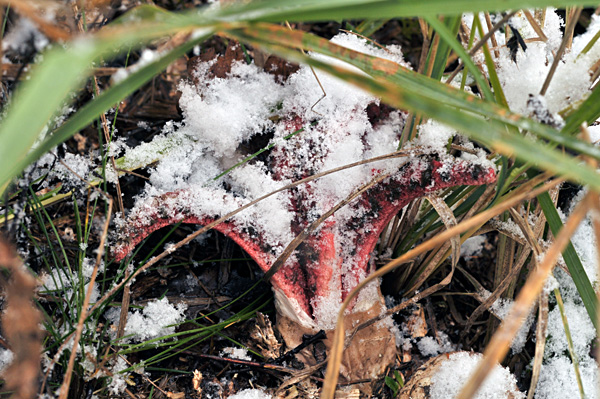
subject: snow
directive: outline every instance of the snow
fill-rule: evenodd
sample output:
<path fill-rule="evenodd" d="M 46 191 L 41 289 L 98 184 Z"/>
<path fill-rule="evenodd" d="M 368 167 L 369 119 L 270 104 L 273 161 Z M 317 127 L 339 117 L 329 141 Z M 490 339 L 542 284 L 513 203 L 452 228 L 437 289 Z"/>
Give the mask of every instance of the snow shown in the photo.
<path fill-rule="evenodd" d="M 462 387 L 478 366 L 483 355 L 473 353 L 463 352 L 458 352 L 449 355 L 448 360 L 444 361 L 437 372 L 431 378 L 430 399 L 444 399 L 455 398 Z M 515 378 L 508 369 L 497 365 L 476 393 L 473 399 L 504 399 L 511 395 L 515 399 L 524 399 L 525 395 L 518 390 Z"/>
<path fill-rule="evenodd" d="M 118 395 L 124 392 L 127 387 L 127 377 L 129 377 L 121 372 L 129 367 L 124 357 L 122 356 L 117 356 L 113 362 L 112 366 L 110 370 L 112 374 L 111 380 L 108 387 L 110 393 L 114 395 Z"/>
<path fill-rule="evenodd" d="M 564 304 L 565 312 L 568 322 L 573 342 L 575 352 L 578 358 L 583 359 L 589 357 L 590 345 L 595 336 L 595 331 L 585 307 L 570 300 Z M 546 346 L 546 356 L 562 355 L 568 351 L 567 341 L 562 320 L 558 306 L 557 306 L 549 312 L 548 322 L 549 324 L 549 334 Z"/>
<path fill-rule="evenodd" d="M 273 107 L 280 101 L 283 93 L 273 76 L 265 73 L 257 73 L 257 67 L 243 62 L 237 62 L 232 69 L 231 74 L 235 78 L 213 78 L 207 86 L 199 87 L 188 85 L 181 86 L 182 94 L 180 105 L 183 110 L 187 125 L 191 127 L 189 131 L 198 142 L 206 148 L 210 148 L 216 157 L 225 158 L 233 156 L 236 149 L 243 139 L 261 132 L 265 128 L 272 127 L 272 122 L 268 119 L 272 114 Z M 197 74 L 200 81 L 209 81 L 202 72 L 209 72 L 200 70 Z"/>
<path fill-rule="evenodd" d="M 457 347 L 450 339 L 446 333 L 442 331 L 438 331 L 437 335 L 439 342 L 433 337 L 427 336 L 420 339 L 417 343 L 417 347 L 423 356 L 436 356 L 440 354 L 455 351 Z"/>
<path fill-rule="evenodd" d="M 44 273 L 40 274 L 41 285 L 38 290 L 43 293 L 51 293 L 77 302 L 78 300 L 76 296 L 79 295 L 79 288 L 81 281 L 77 273 L 68 271 L 67 269 L 52 268 L 50 274 Z M 83 278 L 84 287 L 82 292 L 86 296 L 90 281 L 91 275 L 96 261 L 86 257 L 82 262 L 81 269 L 81 274 Z M 90 306 L 94 304 L 100 297 L 99 287 L 98 283 L 94 283 L 90 299 Z M 71 308 L 69 310 L 74 317 L 76 315 L 77 309 Z M 104 264 L 102 264 L 98 272 L 102 272 Z"/>
<path fill-rule="evenodd" d="M 131 74 L 138 71 L 144 67 L 160 59 L 163 54 L 157 51 L 151 50 L 147 48 L 142 51 L 142 52 L 138 61 L 133 65 L 126 69 L 122 68 L 118 69 L 116 73 L 112 77 L 112 83 L 117 84 L 124 80 Z"/>
<path fill-rule="evenodd" d="M 272 397 L 271 395 L 262 390 L 258 389 L 247 389 L 240 391 L 237 393 L 228 397 L 230 399 L 271 399 Z"/>
<path fill-rule="evenodd" d="M 221 351 L 220 355 L 224 357 L 227 357 L 237 359 L 250 361 L 252 360 L 248 353 L 248 352 L 245 348 L 227 347 Z"/>
<path fill-rule="evenodd" d="M 14 353 L 11 350 L 7 349 L 0 349 L 0 375 L 2 375 L 2 373 L 5 369 L 9 367 L 12 362 L 14 357 Z"/>
<path fill-rule="evenodd" d="M 508 55 L 508 49 L 504 47 L 500 49 L 501 55 L 497 60 L 497 72 L 509 106 L 512 111 L 526 115 L 530 115 L 527 105 L 529 94 L 538 95 L 552 63 L 553 57 L 562 39 L 561 27 L 563 22 L 553 9 L 549 8 L 546 13 L 545 25 L 543 29 L 548 39 L 548 43 L 537 41 L 527 43 L 527 51 L 518 50 L 516 64 Z M 588 71 L 597 59 L 600 52 L 600 46 L 595 46 L 586 56 L 575 50 L 582 48 L 589 40 L 589 34 L 574 39 L 573 49 L 565 54 L 557 69 L 545 96 L 539 98 L 546 102 L 549 113 L 556 116 L 557 112 L 582 99 L 589 91 L 591 83 Z M 521 34 L 525 39 L 537 37 L 521 12 L 511 19 L 511 23 Z M 590 25 L 591 32 L 598 29 L 597 18 L 593 18 L 595 22 Z"/>
<path fill-rule="evenodd" d="M 29 19 L 21 16 L 6 35 L 2 41 L 2 47 L 4 50 L 11 49 L 23 54 L 29 53 L 31 42 L 32 42 L 37 53 L 41 52 L 49 44 L 49 40 L 37 29 L 36 24 Z"/>
<path fill-rule="evenodd" d="M 175 306 L 169 302 L 167 298 L 163 298 L 148 302 L 142 311 L 137 310 L 129 311 L 124 335 L 127 337 L 127 342 L 133 340 L 141 342 L 158 338 L 174 334 L 175 330 L 175 325 L 184 321 L 185 317 L 184 313 L 186 306 L 181 303 Z M 104 314 L 106 318 L 116 325 L 118 324 L 120 312 L 120 308 L 112 308 Z"/>
<path fill-rule="evenodd" d="M 573 366 L 568 356 L 554 356 L 543 362 L 540 378 L 536 391 L 535 398 L 554 399 L 569 397 L 572 398 L 581 398 L 578 388 Z M 598 384 L 597 367 L 594 361 L 588 356 L 579 360 L 580 371 L 583 383 L 583 388 L 587 399 L 597 398 L 597 388 Z"/>
<path fill-rule="evenodd" d="M 449 141 L 457 134 L 456 130 L 443 124 L 433 120 L 429 120 L 425 123 L 420 125 L 418 129 L 419 134 L 414 146 L 419 146 L 440 152 L 444 152 L 444 147 L 448 145 Z"/>
<path fill-rule="evenodd" d="M 476 256 L 480 254 L 487 239 L 484 235 L 479 235 L 481 236 L 470 237 L 461 245 L 460 252 L 461 257 L 471 257 Z"/>

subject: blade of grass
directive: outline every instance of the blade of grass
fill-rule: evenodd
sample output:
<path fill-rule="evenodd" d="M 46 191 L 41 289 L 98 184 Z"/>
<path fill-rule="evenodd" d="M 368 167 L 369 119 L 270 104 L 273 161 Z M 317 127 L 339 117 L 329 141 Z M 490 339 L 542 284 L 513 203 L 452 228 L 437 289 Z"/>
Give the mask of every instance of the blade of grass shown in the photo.
<path fill-rule="evenodd" d="M 565 119 L 565 126 L 561 129 L 561 133 L 566 136 L 571 135 L 575 132 L 577 132 L 582 123 L 587 123 L 588 125 L 600 118 L 600 85 L 596 85 L 596 86 L 587 98 L 579 104 L 577 109 L 568 115 Z"/>
<path fill-rule="evenodd" d="M 565 262 L 590 318 L 597 331 L 600 331 L 600 327 L 596 318 L 597 306 L 597 301 L 595 292 L 576 251 L 572 244 L 568 242 L 563 252 L 563 258 Z M 563 224 L 557 211 L 548 193 L 544 193 L 537 197 L 546 218 L 552 234 L 556 237 L 562 228 Z"/>
<path fill-rule="evenodd" d="M 455 39 L 456 35 L 451 32 L 444 24 L 434 17 L 429 17 L 425 16 L 424 18 L 428 23 L 444 41 L 449 47 L 457 53 L 467 68 L 471 73 L 485 97 L 488 101 L 492 101 L 494 97 L 485 78 L 461 44 Z"/>
<path fill-rule="evenodd" d="M 578 361 L 577 356 L 575 352 L 572 338 L 568 321 L 563 302 L 562 297 L 558 288 L 557 287 L 554 291 L 555 296 L 560 313 L 568 345 L 568 349 L 572 362 L 581 399 L 586 399 L 586 395 L 585 395 Z"/>
<path fill-rule="evenodd" d="M 454 107 L 467 112 L 457 114 L 456 109 L 452 109 L 454 123 L 462 119 L 459 129 L 466 133 L 472 132 L 477 140 L 496 133 L 506 135 L 504 124 L 528 131 L 540 137 L 565 146 L 579 153 L 600 159 L 600 150 L 586 142 L 561 134 L 552 128 L 512 112 L 494 103 L 483 101 L 473 96 L 402 67 L 393 62 L 350 50 L 308 33 L 297 31 L 291 31 L 271 24 L 256 24 L 249 30 L 228 32 L 242 40 L 252 41 L 255 45 L 267 47 L 283 56 L 322 68 L 342 78 L 346 77 L 356 84 L 377 96 L 383 96 L 382 91 L 391 103 L 402 109 L 416 109 L 408 104 L 407 93 L 419 97 L 418 103 L 423 103 L 423 109 L 436 108 L 442 105 L 450 109 Z M 336 68 L 295 52 L 295 48 L 318 52 L 344 61 L 362 70 L 374 78 L 370 81 L 362 76 L 354 75 L 340 68 Z M 432 109 L 428 114 L 435 117 L 436 109 Z M 480 117 L 492 119 L 484 122 Z M 438 121 L 446 122 L 436 117 Z"/>
<path fill-rule="evenodd" d="M 484 144 L 489 148 L 507 156 L 515 156 L 572 180 L 595 187 L 600 185 L 600 176 L 591 168 L 571 157 L 553 149 L 549 146 L 523 135 L 514 133 L 506 129 L 506 125 L 520 128 L 545 135 L 551 131 L 550 136 L 558 138 L 563 142 L 582 150 L 586 153 L 593 153 L 592 157 L 599 157 L 599 149 L 582 141 L 562 136 L 553 130 L 524 117 L 494 105 L 495 112 L 490 113 L 491 119 L 487 120 L 478 115 L 458 111 L 455 107 L 445 102 L 440 94 L 430 95 L 422 86 L 418 89 L 413 85 L 399 85 L 392 79 L 402 68 L 394 63 L 383 63 L 383 69 L 369 68 L 368 72 L 373 71 L 377 76 L 371 79 L 338 66 L 325 63 L 305 56 L 293 50 L 256 39 L 257 28 L 255 25 L 252 31 L 235 31 L 231 32 L 241 40 L 248 40 L 257 46 L 267 48 L 269 52 L 279 54 L 302 62 L 306 62 L 348 82 L 366 90 L 379 97 L 385 102 L 398 108 L 422 113 L 448 125 L 455 127 L 462 133 Z M 327 46 L 324 52 L 335 53 L 338 59 L 348 60 L 351 64 L 358 64 L 357 59 L 369 62 L 374 61 L 370 57 L 330 43 L 326 41 Z M 462 104 L 466 107 L 476 105 L 475 109 L 480 112 L 486 109 L 484 102 L 471 97 Z M 299 47 L 305 47 L 303 41 L 308 35 L 301 32 L 287 35 L 301 42 Z M 272 31 L 279 32 L 279 27 L 267 26 L 267 40 L 273 38 Z M 457 90 L 452 90 L 455 94 L 454 101 L 463 94 Z M 288 40 L 281 35 L 277 39 Z M 317 41 L 317 47 L 324 44 Z M 437 86 L 445 86 L 436 81 Z"/>
<path fill-rule="evenodd" d="M 448 42 L 444 40 L 443 42 L 439 44 L 435 53 L 435 58 L 433 61 L 432 72 L 428 75 L 435 80 L 440 80 L 444 73 L 450 52 L 452 48 Z M 462 15 L 458 16 L 445 17 L 441 23 L 452 36 L 456 37 L 462 17 Z M 438 31 L 438 35 L 443 37 Z M 431 57 L 431 50 L 429 55 Z"/>
<path fill-rule="evenodd" d="M 535 353 L 533 361 L 531 381 L 527 395 L 527 399 L 533 399 L 541 371 L 544 352 L 546 343 L 548 320 L 548 297 L 547 293 L 542 292 L 539 297 L 539 301 L 538 318 L 536 328 L 536 336 Z"/>
<path fill-rule="evenodd" d="M 352 30 L 364 36 L 369 37 L 383 26 L 389 19 L 367 19 L 362 22 Z"/>
<path fill-rule="evenodd" d="M 508 108 L 508 104 L 501 85 L 495 68 L 495 64 L 488 47 L 487 43 L 483 45 L 483 51 L 486 65 L 488 69 L 489 79 L 491 85 L 494 91 L 496 102 L 503 107 Z M 484 36 L 483 30 L 479 16 L 475 13 L 473 23 L 475 28 L 479 31 L 480 38 Z"/>
<path fill-rule="evenodd" d="M 544 0 L 504 0 L 500 2 L 496 0 L 483 0 L 479 1 L 467 0 L 448 1 L 444 0 L 406 0 L 402 1 L 390 0 L 329 0 L 325 2 L 320 0 L 264 0 L 248 2 L 244 7 L 225 9 L 219 12 L 219 17 L 225 20 L 238 20 L 243 13 L 246 19 L 251 21 L 282 22 L 288 19 L 290 22 L 331 20 L 333 15 L 338 20 L 347 19 L 389 18 L 444 15 L 448 16 L 459 15 L 465 12 L 495 11 L 526 8 L 565 7 L 571 5 L 578 5 L 597 6 L 597 2 L 590 0 L 558 0 L 554 1 Z"/>

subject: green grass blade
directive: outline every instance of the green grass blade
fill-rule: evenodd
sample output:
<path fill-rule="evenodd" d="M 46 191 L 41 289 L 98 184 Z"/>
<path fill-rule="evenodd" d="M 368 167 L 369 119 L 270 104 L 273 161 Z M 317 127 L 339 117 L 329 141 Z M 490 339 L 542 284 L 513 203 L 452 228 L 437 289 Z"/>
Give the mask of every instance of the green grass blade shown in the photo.
<path fill-rule="evenodd" d="M 389 19 L 367 19 L 360 23 L 354 30 L 356 32 L 364 36 L 369 37 L 383 26 Z"/>
<path fill-rule="evenodd" d="M 488 71 L 490 84 L 491 84 L 494 91 L 495 98 L 497 103 L 503 107 L 508 108 L 508 104 L 495 68 L 496 68 L 495 64 L 488 47 L 487 43 L 484 44 L 482 49 L 484 54 L 485 61 Z M 475 14 L 473 23 L 479 33 L 480 37 L 484 37 L 484 34 L 479 16 Z"/>
<path fill-rule="evenodd" d="M 556 142 L 599 159 L 600 149 L 582 141 L 561 135 L 552 129 L 497 105 L 483 101 L 454 89 L 449 88 L 439 82 L 407 71 L 395 63 L 387 62 L 344 48 L 302 32 L 284 35 L 280 34 L 281 28 L 269 25 L 261 32 L 256 24 L 251 30 L 241 31 L 237 30 L 229 32 L 242 40 L 247 40 L 257 46 L 263 46 L 267 50 L 298 61 L 308 63 L 346 81 L 372 93 L 383 101 L 400 109 L 421 113 L 455 128 L 462 133 L 496 151 L 507 156 L 514 156 L 574 181 L 600 189 L 600 175 L 592 168 L 582 163 L 576 159 L 553 148 L 554 144 L 547 144 L 516 132 L 509 128 L 518 128 L 535 133 L 545 138 L 556 138 Z M 287 44 L 294 43 L 293 47 L 302 47 L 336 57 L 362 69 L 374 78 L 369 78 L 340 67 L 324 63 L 303 55 L 295 50 L 272 43 L 271 40 L 279 40 Z M 439 90 L 428 90 L 427 85 L 432 88 L 436 86 Z M 425 85 L 418 85 L 420 81 L 429 82 Z"/>
<path fill-rule="evenodd" d="M 592 92 L 584 101 L 580 103 L 577 109 L 566 117 L 564 126 L 561 131 L 564 135 L 570 135 L 577 131 L 580 125 L 585 122 L 585 123 L 590 124 L 600 118 L 600 85 L 597 85 Z"/>
<path fill-rule="evenodd" d="M 574 5 L 597 6 L 597 1 L 586 0 L 582 1 L 572 0 L 502 0 L 459 0 L 455 1 L 441 0 L 341 0 L 255 0 L 240 8 L 224 9 L 218 13 L 218 17 L 224 20 L 239 21 L 242 17 L 252 21 L 279 22 L 287 20 L 296 22 L 305 21 L 317 21 L 349 19 L 369 19 L 443 15 L 448 16 L 459 15 L 465 12 L 495 11 L 526 8 L 565 7 Z"/>
<path fill-rule="evenodd" d="M 461 59 L 466 67 L 472 75 L 488 101 L 493 101 L 494 96 L 486 80 L 462 45 L 456 39 L 456 34 L 452 32 L 440 21 L 435 17 L 425 17 L 425 19 L 428 23 L 440 36 L 443 41 L 453 50 L 454 50 Z"/>
<path fill-rule="evenodd" d="M 450 44 L 446 40 L 443 40 L 439 43 L 430 77 L 436 80 L 440 80 L 444 73 L 451 49 Z M 446 17 L 441 23 L 452 36 L 456 37 L 462 16 L 452 16 L 450 17 Z M 430 53 L 428 56 L 428 61 L 431 54 L 432 48 L 430 48 Z M 442 39 L 444 37 L 440 35 Z"/>
<path fill-rule="evenodd" d="M 568 321 L 563 302 L 562 297 L 558 288 L 557 287 L 554 291 L 555 296 L 560 313 L 568 345 L 568 349 L 570 357 L 571 358 L 581 399 L 586 399 L 580 371 L 579 362 L 577 356 L 575 352 L 573 341 Z"/>
<path fill-rule="evenodd" d="M 575 249 L 570 241 L 563 252 L 563 258 L 567 266 L 573 280 L 591 320 L 597 331 L 600 331 L 597 318 L 597 301 L 595 293 L 591 283 L 575 250 Z M 563 225 L 559 215 L 548 193 L 544 193 L 537 197 L 539 201 L 552 233 L 556 237 Z"/>

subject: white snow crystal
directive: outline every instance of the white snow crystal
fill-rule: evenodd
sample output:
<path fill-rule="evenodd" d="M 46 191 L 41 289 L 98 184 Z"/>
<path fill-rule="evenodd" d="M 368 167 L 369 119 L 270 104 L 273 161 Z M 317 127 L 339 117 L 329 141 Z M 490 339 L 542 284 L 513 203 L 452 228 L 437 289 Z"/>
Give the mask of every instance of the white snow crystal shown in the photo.
<path fill-rule="evenodd" d="M 185 319 L 184 312 L 186 308 L 185 304 L 172 305 L 166 297 L 148 302 L 142 311 L 136 310 L 129 313 L 125 330 L 125 336 L 140 342 L 153 339 L 172 334 L 175 332 L 175 324 L 181 323 Z M 114 324 L 118 323 L 120 308 L 114 308 L 104 315 Z"/>
<path fill-rule="evenodd" d="M 440 340 L 439 344 L 435 338 L 428 336 L 422 338 L 418 341 L 417 346 L 422 355 L 427 357 L 432 356 L 436 356 L 442 353 L 446 353 L 451 352 L 456 350 L 458 348 L 451 341 L 448 335 L 442 331 L 438 331 L 437 334 L 439 340 Z"/>
<path fill-rule="evenodd" d="M 549 42 L 536 41 L 528 43 L 526 51 L 518 51 L 516 64 L 508 54 L 508 49 L 504 47 L 500 49 L 502 54 L 497 60 L 498 65 L 497 72 L 510 109 L 515 112 L 528 115 L 527 102 L 529 94 L 538 95 L 552 63 L 552 52 L 556 51 L 562 39 L 561 27 L 562 21 L 554 9 L 547 9 L 544 30 Z M 583 98 L 589 91 L 591 83 L 588 71 L 598 57 L 594 58 L 594 51 L 582 56 L 578 51 L 569 51 L 563 57 L 563 62 L 559 63 L 545 97 L 549 112 L 554 115 L 559 111 Z M 538 37 L 522 14 L 510 20 L 525 39 Z"/>
<path fill-rule="evenodd" d="M 271 395 L 262 390 L 258 389 L 247 389 L 240 391 L 237 393 L 228 397 L 230 399 L 271 399 L 272 397 Z"/>
<path fill-rule="evenodd" d="M 7 349 L 0 349 L 0 376 L 4 370 L 12 363 L 14 356 L 14 354 L 11 350 Z"/>
<path fill-rule="evenodd" d="M 535 399 L 579 398 L 580 396 L 573 366 L 568 356 L 553 356 L 544 361 L 535 394 Z M 588 356 L 584 359 L 580 359 L 579 364 L 584 390 L 587 399 L 593 399 L 597 398 L 597 390 L 598 384 L 597 367 L 594 360 Z"/>
<path fill-rule="evenodd" d="M 431 379 L 432 383 L 430 393 L 430 399 L 446 399 L 455 398 L 470 376 L 477 368 L 483 355 L 473 353 L 463 352 L 449 354 L 448 360 L 444 361 L 439 369 Z M 473 399 L 506 399 L 510 393 L 516 399 L 522 399 L 526 396 L 517 389 L 515 377 L 511 374 L 509 370 L 497 365 L 474 396 Z"/>
<path fill-rule="evenodd" d="M 466 240 L 461 246 L 460 251 L 460 255 L 463 257 L 471 257 L 480 254 L 487 239 L 484 235 L 478 235 L 480 236 L 471 237 Z"/>
<path fill-rule="evenodd" d="M 243 348 L 233 347 L 226 347 L 221 351 L 220 355 L 222 356 L 243 360 L 248 360 L 248 361 L 252 360 L 250 356 L 249 357 L 248 352 L 247 350 Z"/>

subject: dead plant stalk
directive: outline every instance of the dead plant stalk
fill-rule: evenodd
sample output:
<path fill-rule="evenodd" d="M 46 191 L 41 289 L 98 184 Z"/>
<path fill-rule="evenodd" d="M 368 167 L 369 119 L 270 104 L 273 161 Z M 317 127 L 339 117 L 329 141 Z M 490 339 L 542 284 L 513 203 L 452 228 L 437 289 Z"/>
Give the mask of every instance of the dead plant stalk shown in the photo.
<path fill-rule="evenodd" d="M 507 317 L 493 336 L 484 353 L 484 357 L 476 371 L 458 395 L 458 399 L 470 399 L 481 385 L 489 373 L 505 356 L 512 340 L 516 334 L 535 300 L 541 291 L 558 258 L 569 242 L 571 237 L 593 204 L 593 196 L 598 195 L 590 191 L 577 206 L 556 238 L 553 244 L 546 253 L 543 260 L 530 276 L 517 297 Z"/>

